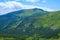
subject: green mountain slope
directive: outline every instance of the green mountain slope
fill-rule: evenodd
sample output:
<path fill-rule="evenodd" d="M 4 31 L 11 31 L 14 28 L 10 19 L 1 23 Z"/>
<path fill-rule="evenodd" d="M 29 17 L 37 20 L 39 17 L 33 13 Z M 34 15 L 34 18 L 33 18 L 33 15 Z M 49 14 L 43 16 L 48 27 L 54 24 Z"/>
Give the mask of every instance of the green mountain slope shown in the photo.
<path fill-rule="evenodd" d="M 60 11 L 56 11 L 58 12 L 51 12 L 48 14 L 41 17 L 40 16 L 41 19 L 40 20 L 43 26 L 46 27 L 50 27 L 59 28 L 60 27 L 59 23 L 60 25 L 60 18 L 59 20 L 60 16 Z M 38 17 L 38 19 L 39 19 L 39 18 Z M 43 22 L 42 23 L 42 21 L 43 21 Z"/>
<path fill-rule="evenodd" d="M 0 25 L 1 27 L 5 28 L 5 27 L 9 27 L 10 26 L 11 27 L 15 26 L 16 27 L 18 26 L 18 23 L 20 25 L 21 22 L 23 21 L 26 21 L 26 19 L 30 17 L 32 18 L 32 17 L 35 17 L 35 16 L 42 16 L 42 15 L 45 15 L 47 12 L 44 11 L 40 9 L 35 8 L 36 9 L 20 10 L 15 12 L 12 12 L 5 15 L 0 16 L 0 21 L 1 22 Z M 34 18 L 35 19 L 35 18 Z M 33 19 L 32 19 L 33 20 Z M 16 25 L 16 26 L 15 25 Z"/>
<path fill-rule="evenodd" d="M 6 38 L 4 37 L 9 37 L 7 38 L 12 37 L 14 40 L 15 40 L 14 38 L 16 38 L 16 39 L 17 40 L 59 40 L 60 38 L 60 18 L 59 20 L 60 15 L 60 11 L 52 12 L 48 12 L 41 9 L 33 8 L 35 9 L 31 9 L 21 10 L 9 13 L 5 15 L 1 15 L 0 18 L 0 33 L 1 37 Z M 13 36 L 11 36 L 11 35 L 12 35 Z"/>

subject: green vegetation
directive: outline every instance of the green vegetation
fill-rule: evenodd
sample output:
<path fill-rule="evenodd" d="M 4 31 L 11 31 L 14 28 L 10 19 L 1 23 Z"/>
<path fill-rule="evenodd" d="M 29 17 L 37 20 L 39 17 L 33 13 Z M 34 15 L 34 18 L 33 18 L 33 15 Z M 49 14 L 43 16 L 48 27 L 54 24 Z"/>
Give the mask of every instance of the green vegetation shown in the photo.
<path fill-rule="evenodd" d="M 0 18 L 0 40 L 60 40 L 60 11 L 52 12 L 48 12 L 41 9 L 40 9 L 34 8 L 36 9 L 31 9 L 21 10 L 9 13 L 5 15 L 1 15 Z"/>

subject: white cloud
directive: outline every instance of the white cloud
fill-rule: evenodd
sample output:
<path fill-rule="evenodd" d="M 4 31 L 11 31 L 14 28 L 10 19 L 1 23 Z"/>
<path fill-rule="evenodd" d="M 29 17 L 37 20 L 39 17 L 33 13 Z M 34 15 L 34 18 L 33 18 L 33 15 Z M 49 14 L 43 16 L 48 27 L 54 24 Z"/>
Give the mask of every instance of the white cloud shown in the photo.
<path fill-rule="evenodd" d="M 46 11 L 54 11 L 54 10 L 49 8 L 38 6 L 28 5 L 24 5 L 23 9 L 28 9 L 37 8 L 42 9 Z"/>
<path fill-rule="evenodd" d="M 33 3 L 41 1 L 42 2 L 44 3 L 48 0 L 21 0 L 24 1 L 29 2 L 33 2 Z M 14 1 L 22 1 L 20 0 L 11 0 Z"/>
<path fill-rule="evenodd" d="M 18 10 L 22 9 L 22 5 L 24 5 L 18 2 L 12 1 L 8 1 L 10 2 L 0 2 L 0 15 L 4 14 L 9 12 Z M 3 14 L 1 14 L 1 13 L 2 13 Z"/>
<path fill-rule="evenodd" d="M 39 2 L 41 0 L 25 0 L 28 2 Z"/>
<path fill-rule="evenodd" d="M 56 11 L 54 10 L 49 8 L 43 7 L 39 7 L 46 11 Z"/>
<path fill-rule="evenodd" d="M 46 8 L 39 6 L 27 5 L 25 5 L 19 2 L 13 1 L 9 1 L 7 2 L 0 2 L 0 15 L 6 14 L 6 13 L 19 10 L 22 9 L 30 9 L 35 8 L 39 8 L 49 11 L 54 11 L 48 8 Z"/>

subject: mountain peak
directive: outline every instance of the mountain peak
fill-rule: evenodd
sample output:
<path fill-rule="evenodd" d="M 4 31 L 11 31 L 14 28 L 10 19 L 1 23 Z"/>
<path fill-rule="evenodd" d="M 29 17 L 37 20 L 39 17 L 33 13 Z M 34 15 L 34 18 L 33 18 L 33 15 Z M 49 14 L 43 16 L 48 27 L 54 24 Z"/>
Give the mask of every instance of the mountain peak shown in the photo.
<path fill-rule="evenodd" d="M 37 8 L 33 8 L 33 10 L 38 10 L 45 11 L 43 9 Z"/>

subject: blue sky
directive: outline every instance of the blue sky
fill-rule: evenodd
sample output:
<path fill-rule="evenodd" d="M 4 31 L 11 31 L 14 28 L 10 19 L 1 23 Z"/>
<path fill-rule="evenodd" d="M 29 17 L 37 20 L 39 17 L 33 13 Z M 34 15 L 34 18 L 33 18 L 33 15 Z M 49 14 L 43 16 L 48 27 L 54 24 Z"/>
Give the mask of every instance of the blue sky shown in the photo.
<path fill-rule="evenodd" d="M 60 0 L 0 0 L 0 2 L 13 1 L 17 1 L 27 5 L 35 5 L 48 8 L 56 10 L 60 10 L 60 6 L 59 3 L 60 5 Z"/>
<path fill-rule="evenodd" d="M 23 9 L 26 8 L 26 9 L 33 8 L 37 7 L 43 9 L 43 10 L 52 11 L 60 10 L 60 7 L 59 3 L 60 5 L 60 0 L 0 0 L 0 13 L 6 12 L 9 11 L 7 12 L 14 10 L 18 9 L 16 10 L 23 8 Z M 5 10 L 6 10 L 6 11 L 5 12 Z"/>

